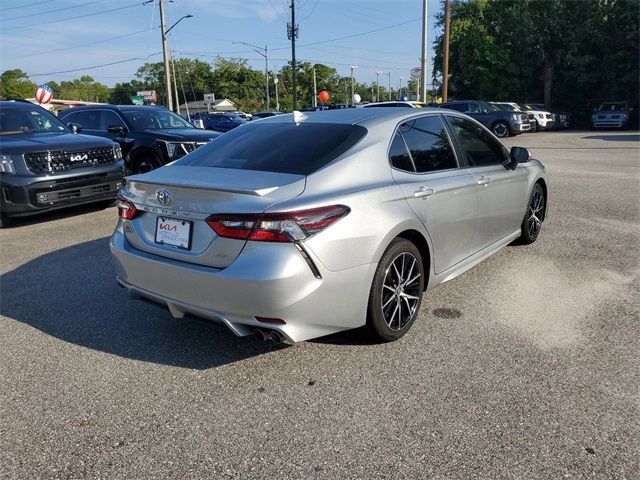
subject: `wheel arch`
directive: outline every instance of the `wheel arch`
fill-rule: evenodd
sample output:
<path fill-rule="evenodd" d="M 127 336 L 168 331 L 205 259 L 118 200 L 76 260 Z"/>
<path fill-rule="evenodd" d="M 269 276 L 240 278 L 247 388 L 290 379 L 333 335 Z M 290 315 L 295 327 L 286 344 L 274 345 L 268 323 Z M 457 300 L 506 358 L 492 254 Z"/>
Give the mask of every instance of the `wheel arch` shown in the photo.
<path fill-rule="evenodd" d="M 423 269 L 427 277 L 423 287 L 424 291 L 426 291 L 430 279 L 431 255 L 429 244 L 423 234 L 417 230 L 413 229 L 407 229 L 397 234 L 395 238 L 402 238 L 407 240 L 414 244 L 418 249 L 421 255 L 423 265 Z"/>
<path fill-rule="evenodd" d="M 544 215 L 543 220 L 547 218 L 548 208 L 548 190 L 546 182 L 544 178 L 540 177 L 534 182 L 534 186 L 536 184 L 540 184 L 543 191 L 544 198 L 545 204 Z"/>

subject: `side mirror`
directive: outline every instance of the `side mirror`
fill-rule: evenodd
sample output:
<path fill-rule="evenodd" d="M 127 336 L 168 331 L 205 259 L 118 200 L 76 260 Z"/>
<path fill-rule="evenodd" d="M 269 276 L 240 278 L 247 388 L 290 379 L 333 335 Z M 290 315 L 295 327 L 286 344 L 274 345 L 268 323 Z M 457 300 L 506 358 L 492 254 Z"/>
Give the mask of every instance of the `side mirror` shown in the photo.
<path fill-rule="evenodd" d="M 71 129 L 74 134 L 80 133 L 82 129 L 81 125 L 76 123 L 67 123 L 68 127 Z"/>
<path fill-rule="evenodd" d="M 125 128 L 127 127 L 119 126 L 111 126 L 107 127 L 107 132 L 112 133 L 120 134 L 121 135 L 125 135 L 129 131 Z"/>
<path fill-rule="evenodd" d="M 525 163 L 532 157 L 528 149 L 523 147 L 515 146 L 511 148 L 509 156 L 511 160 L 510 165 L 509 163 L 510 168 L 515 169 L 518 163 Z"/>

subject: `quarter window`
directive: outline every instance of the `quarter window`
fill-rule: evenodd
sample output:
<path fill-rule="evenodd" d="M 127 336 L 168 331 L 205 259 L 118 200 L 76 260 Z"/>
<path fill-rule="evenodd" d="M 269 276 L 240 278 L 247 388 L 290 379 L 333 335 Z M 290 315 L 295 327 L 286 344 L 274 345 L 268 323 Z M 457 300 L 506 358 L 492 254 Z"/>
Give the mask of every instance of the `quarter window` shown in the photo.
<path fill-rule="evenodd" d="M 489 133 L 477 124 L 460 117 L 447 116 L 455 136 L 456 136 L 465 155 L 468 163 L 472 167 L 493 165 L 503 163 L 508 156 L 508 153 L 503 145 Z"/>
<path fill-rule="evenodd" d="M 400 133 L 396 132 L 389 151 L 389 156 L 392 166 L 398 169 L 412 172 L 416 171 L 405 143 Z"/>
<path fill-rule="evenodd" d="M 432 115 L 411 120 L 402 124 L 398 130 L 402 136 L 409 150 L 416 172 L 422 173 L 457 168 L 456 160 L 445 129 L 440 116 Z"/>

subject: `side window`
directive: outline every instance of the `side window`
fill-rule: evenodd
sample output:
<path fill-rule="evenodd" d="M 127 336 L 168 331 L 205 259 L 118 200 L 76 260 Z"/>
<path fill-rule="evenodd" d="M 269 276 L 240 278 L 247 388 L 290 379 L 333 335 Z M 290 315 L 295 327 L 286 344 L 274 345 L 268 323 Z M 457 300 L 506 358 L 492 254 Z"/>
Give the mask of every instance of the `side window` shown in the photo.
<path fill-rule="evenodd" d="M 64 123 L 66 124 L 71 123 L 78 123 L 77 120 L 77 113 L 73 112 L 72 112 L 60 119 Z"/>
<path fill-rule="evenodd" d="M 81 125 L 82 128 L 86 130 L 100 130 L 100 111 L 94 110 L 88 110 L 84 111 L 76 112 L 76 122 Z"/>
<path fill-rule="evenodd" d="M 440 116 L 432 115 L 405 122 L 398 130 L 402 134 L 410 153 L 417 172 L 422 173 L 457 168 L 456 160 L 444 126 Z"/>
<path fill-rule="evenodd" d="M 463 112 L 467 111 L 467 104 L 465 103 L 456 103 L 458 104 L 447 105 L 449 104 L 444 104 L 445 106 L 445 108 L 447 108 L 461 112 Z"/>
<path fill-rule="evenodd" d="M 480 113 L 483 111 L 482 110 L 479 104 L 475 103 L 470 103 L 468 104 L 468 108 L 466 111 L 473 113 Z"/>
<path fill-rule="evenodd" d="M 121 119 L 115 112 L 108 110 L 104 110 L 100 113 L 102 113 L 102 126 L 101 130 L 106 131 L 110 127 L 124 127 L 123 121 Z"/>
<path fill-rule="evenodd" d="M 499 141 L 477 124 L 460 117 L 447 116 L 454 134 L 457 138 L 470 166 L 484 166 L 500 164 L 506 160 L 508 153 Z"/>
<path fill-rule="evenodd" d="M 400 133 L 397 131 L 390 146 L 389 157 L 392 166 L 398 169 L 411 172 L 415 172 L 415 169 L 405 143 Z"/>

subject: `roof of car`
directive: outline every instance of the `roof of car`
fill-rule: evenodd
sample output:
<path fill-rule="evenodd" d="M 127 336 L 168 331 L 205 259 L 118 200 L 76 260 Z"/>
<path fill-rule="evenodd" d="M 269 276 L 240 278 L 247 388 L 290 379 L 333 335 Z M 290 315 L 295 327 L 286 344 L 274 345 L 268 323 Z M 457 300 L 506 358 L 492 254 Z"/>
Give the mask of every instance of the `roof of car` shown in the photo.
<path fill-rule="evenodd" d="M 405 118 L 413 117 L 417 114 L 434 113 L 442 114 L 440 109 L 430 107 L 426 107 L 419 109 L 376 107 L 369 108 L 351 108 L 308 112 L 300 113 L 300 123 L 308 122 L 311 123 L 342 123 L 346 124 L 377 123 L 381 123 L 392 120 L 401 120 Z M 265 118 L 255 121 L 262 123 L 282 123 L 293 122 L 294 118 L 294 114 L 286 114 Z"/>
<path fill-rule="evenodd" d="M 14 107 L 14 108 L 34 106 L 41 107 L 40 105 L 36 104 L 33 103 L 27 100 L 17 99 L 13 99 L 9 100 L 0 100 L 0 106 L 4 108 L 9 108 Z"/>
<path fill-rule="evenodd" d="M 147 109 L 146 110 L 154 109 L 152 110 L 166 110 L 166 108 L 162 106 L 154 105 L 123 105 L 103 104 L 98 105 L 87 105 L 74 107 L 63 110 L 66 112 L 70 111 L 91 110 L 97 109 L 122 110 Z"/>

